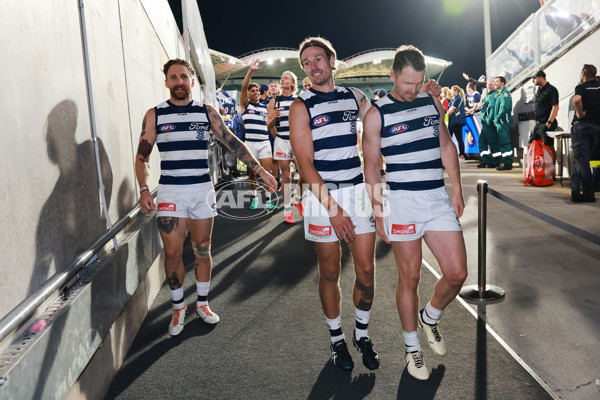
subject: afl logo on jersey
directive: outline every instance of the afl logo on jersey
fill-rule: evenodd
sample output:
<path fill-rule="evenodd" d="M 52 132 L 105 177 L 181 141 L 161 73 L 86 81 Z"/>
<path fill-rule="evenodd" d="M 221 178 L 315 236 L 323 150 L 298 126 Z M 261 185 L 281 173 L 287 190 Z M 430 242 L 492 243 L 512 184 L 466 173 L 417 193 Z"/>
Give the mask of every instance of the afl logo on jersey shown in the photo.
<path fill-rule="evenodd" d="M 409 126 L 407 124 L 403 123 L 399 124 L 398 124 L 391 127 L 390 130 L 391 133 L 401 133 L 407 130 L 408 130 Z"/>
<path fill-rule="evenodd" d="M 175 129 L 175 125 L 171 124 L 165 124 L 160 127 L 160 131 L 162 132 L 166 132 L 173 131 Z"/>
<path fill-rule="evenodd" d="M 327 115 L 323 115 L 321 116 L 315 117 L 313 120 L 313 125 L 317 127 L 318 127 L 322 126 L 326 124 L 330 121 L 330 117 Z"/>

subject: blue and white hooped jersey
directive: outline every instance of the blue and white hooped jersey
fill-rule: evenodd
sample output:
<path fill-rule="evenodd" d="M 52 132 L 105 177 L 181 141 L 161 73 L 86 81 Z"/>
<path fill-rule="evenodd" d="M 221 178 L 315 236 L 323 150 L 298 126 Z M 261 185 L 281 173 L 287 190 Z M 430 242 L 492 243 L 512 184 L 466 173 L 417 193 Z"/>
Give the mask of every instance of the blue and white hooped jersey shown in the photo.
<path fill-rule="evenodd" d="M 285 140 L 289 140 L 289 111 L 292 103 L 297 97 L 294 93 L 290 96 L 281 96 L 281 100 L 279 101 L 280 115 L 280 119 L 279 126 L 275 129 L 277 129 L 277 137 Z M 277 106 L 277 102 L 275 99 L 275 107 Z"/>
<path fill-rule="evenodd" d="M 387 174 L 386 182 L 392 192 L 401 193 L 413 193 L 417 191 L 434 191 L 445 187 L 444 183 L 439 136 L 440 132 L 440 115 L 433 99 L 429 94 L 420 93 L 413 102 L 401 102 L 388 95 L 377 101 L 374 105 L 380 111 L 381 119 L 381 152 L 385 158 Z"/>
<path fill-rule="evenodd" d="M 314 166 L 326 184 L 343 185 L 356 185 L 364 181 L 360 159 L 358 155 L 357 138 L 357 122 L 359 106 L 354 94 L 351 89 L 336 86 L 332 92 L 325 93 L 310 89 L 306 91 L 299 97 L 304 103 L 308 111 L 312 133 L 314 152 Z"/>
<path fill-rule="evenodd" d="M 267 127 L 267 118 L 268 112 L 266 104 L 256 103 L 248 103 L 246 109 L 242 115 L 245 131 L 245 142 L 260 142 L 269 140 L 269 133 Z"/>
<path fill-rule="evenodd" d="M 210 121 L 206 107 L 195 100 L 184 106 L 177 106 L 167 100 L 155 107 L 156 143 L 160 153 L 161 161 L 161 176 L 158 184 L 176 188 L 185 187 L 190 189 L 194 185 L 211 181 L 207 158 L 210 136 Z"/>

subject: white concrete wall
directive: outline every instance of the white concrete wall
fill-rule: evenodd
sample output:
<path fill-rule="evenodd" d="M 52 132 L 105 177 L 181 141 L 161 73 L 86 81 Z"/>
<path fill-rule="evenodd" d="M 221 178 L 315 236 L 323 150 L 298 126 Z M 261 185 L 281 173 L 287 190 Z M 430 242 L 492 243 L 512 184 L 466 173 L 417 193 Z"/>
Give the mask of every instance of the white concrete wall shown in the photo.
<path fill-rule="evenodd" d="M 0 116 L 5 131 L 0 137 L 1 150 L 0 203 L 4 212 L 0 224 L 3 239 L 0 243 L 0 319 L 56 272 L 62 269 L 106 231 L 100 199 L 90 120 L 78 0 L 37 1 L 33 0 L 3 0 L 0 4 L 0 30 L 3 61 L 0 65 L 0 91 L 5 99 Z M 96 1 L 88 0 L 84 2 L 97 134 L 110 219 L 114 223 L 137 203 L 138 193 L 134 170 L 134 160 L 144 112 L 168 97 L 161 66 L 170 58 L 183 57 L 183 41 L 166 0 L 126 0 Z M 155 149 L 151 159 L 150 187 L 156 187 L 159 176 L 159 157 Z M 193 97 L 200 98 L 198 86 L 193 92 Z"/>
<path fill-rule="evenodd" d="M 79 201 L 89 199 L 93 205 L 99 205 L 97 183 L 92 178 L 95 174 L 91 160 L 77 160 L 79 153 L 83 154 L 91 136 L 90 130 L 77 3 L 71 0 L 59 0 L 48 2 L 11 0 L 0 2 L 0 35 L 2 42 L 3 61 L 0 65 L 0 91 L 6 100 L 0 111 L 0 118 L 5 129 L 0 138 L 0 167 L 4 172 L 0 177 L 2 207 L 5 211 L 4 218 L 0 219 L 2 267 L 0 271 L 0 316 L 4 315 L 57 270 L 57 265 L 65 266 L 77 252 L 91 243 L 81 243 L 74 233 L 84 222 L 81 214 L 75 210 Z M 101 213 L 97 210 L 90 218 L 89 225 L 96 225 Z M 83 178 L 90 178 L 86 184 L 81 178 L 83 169 L 93 171 Z"/>

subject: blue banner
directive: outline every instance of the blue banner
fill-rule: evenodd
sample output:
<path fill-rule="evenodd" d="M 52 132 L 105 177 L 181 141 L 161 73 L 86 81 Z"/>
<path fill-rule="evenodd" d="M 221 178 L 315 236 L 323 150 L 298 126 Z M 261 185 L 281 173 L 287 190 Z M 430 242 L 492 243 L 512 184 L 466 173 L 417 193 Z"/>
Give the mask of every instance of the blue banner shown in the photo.
<path fill-rule="evenodd" d="M 222 91 L 217 93 L 217 99 L 220 103 L 220 107 L 224 108 L 226 110 L 226 114 L 231 115 L 235 114 L 236 103 L 237 91 Z"/>
<path fill-rule="evenodd" d="M 463 139 L 465 147 L 465 154 L 480 154 L 479 148 L 480 122 L 480 118 L 479 114 L 474 116 L 466 116 L 466 125 L 463 126 Z"/>

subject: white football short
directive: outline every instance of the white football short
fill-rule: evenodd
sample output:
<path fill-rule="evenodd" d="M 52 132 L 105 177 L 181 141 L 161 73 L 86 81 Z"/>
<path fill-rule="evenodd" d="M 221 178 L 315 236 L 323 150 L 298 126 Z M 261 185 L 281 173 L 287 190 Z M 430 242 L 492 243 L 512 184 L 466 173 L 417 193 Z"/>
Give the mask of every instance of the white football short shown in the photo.
<path fill-rule="evenodd" d="M 272 158 L 272 151 L 271 146 L 269 140 L 265 140 L 258 142 L 246 141 L 245 143 L 246 145 L 257 160 Z"/>
<path fill-rule="evenodd" d="M 355 226 L 354 230 L 357 235 L 368 233 L 375 232 L 375 221 L 373 217 L 371 204 L 366 190 L 365 183 L 343 188 L 334 190 L 330 190 L 330 194 L 333 198 L 350 217 Z M 304 209 L 304 220 L 305 238 L 310 241 L 317 242 L 334 242 L 339 240 L 330 222 L 329 217 L 325 208 L 311 190 L 307 190 L 306 195 L 303 201 Z"/>
<path fill-rule="evenodd" d="M 445 188 L 441 188 L 430 192 L 414 194 L 397 194 L 391 193 L 386 195 L 384 213 L 384 228 L 389 241 L 412 241 L 420 238 L 428 231 L 463 231 Z"/>
<path fill-rule="evenodd" d="M 274 143 L 274 153 L 273 160 L 294 160 L 294 154 L 291 146 L 291 142 L 289 140 L 285 140 L 277 137 Z"/>
<path fill-rule="evenodd" d="M 159 186 L 156 202 L 157 208 L 157 217 L 174 217 L 196 219 L 206 219 L 215 217 L 217 215 L 216 208 L 216 200 L 214 188 L 212 182 L 205 182 L 205 183 L 194 185 L 194 188 L 175 188 Z"/>

